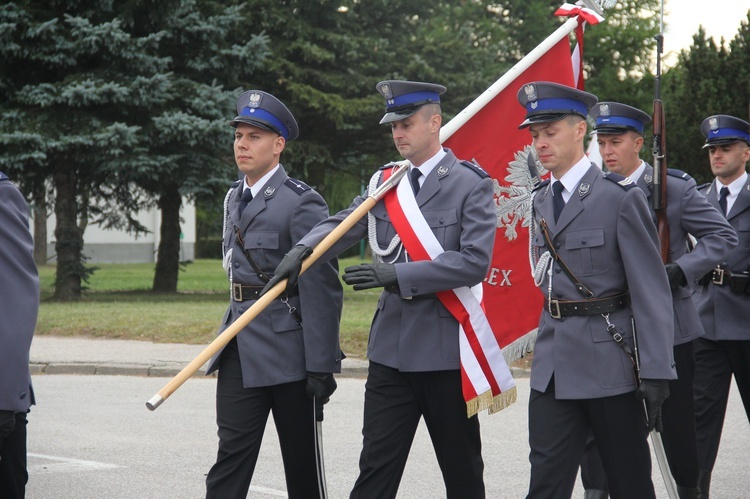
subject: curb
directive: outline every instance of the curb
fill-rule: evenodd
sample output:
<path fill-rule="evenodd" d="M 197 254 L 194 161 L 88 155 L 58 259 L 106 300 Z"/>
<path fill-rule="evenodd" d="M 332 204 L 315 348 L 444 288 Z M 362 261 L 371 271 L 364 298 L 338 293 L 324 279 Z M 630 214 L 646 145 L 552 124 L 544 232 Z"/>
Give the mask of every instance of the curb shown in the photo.
<path fill-rule="evenodd" d="M 183 367 L 177 367 L 169 365 L 141 365 L 106 363 L 54 363 L 34 362 L 30 364 L 30 375 L 54 375 L 58 374 L 69 375 L 120 375 L 150 377 L 173 377 L 180 373 Z M 358 360 L 355 365 L 343 366 L 341 373 L 336 374 L 337 377 L 348 378 L 366 378 L 368 370 L 367 361 Z M 528 369 L 511 366 L 510 370 L 513 378 L 524 378 L 529 376 Z M 201 368 L 193 377 L 205 377 L 205 369 Z M 215 377 L 213 373 L 209 376 Z"/>

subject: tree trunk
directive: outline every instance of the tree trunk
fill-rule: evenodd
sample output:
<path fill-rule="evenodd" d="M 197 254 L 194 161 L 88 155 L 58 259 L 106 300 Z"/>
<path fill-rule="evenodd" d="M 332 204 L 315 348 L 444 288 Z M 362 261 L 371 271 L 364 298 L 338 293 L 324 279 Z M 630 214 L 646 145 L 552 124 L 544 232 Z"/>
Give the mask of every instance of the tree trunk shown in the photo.
<path fill-rule="evenodd" d="M 63 171 L 54 174 L 53 179 L 56 194 L 55 211 L 56 219 L 55 236 L 56 240 L 55 247 L 57 259 L 54 299 L 61 301 L 80 300 L 82 291 L 82 281 L 86 274 L 82 259 L 83 241 L 83 235 L 77 224 L 77 184 L 74 171 Z"/>
<path fill-rule="evenodd" d="M 180 259 L 180 237 L 181 231 L 180 218 L 181 197 L 177 185 L 169 185 L 161 192 L 158 204 L 161 211 L 161 217 L 160 240 L 157 255 L 157 260 L 152 290 L 156 292 L 177 293 L 177 288 Z"/>
<path fill-rule="evenodd" d="M 43 185 L 33 191 L 32 195 L 33 209 L 34 231 L 33 237 L 34 241 L 34 260 L 37 266 L 47 265 L 47 216 L 46 187 Z"/>

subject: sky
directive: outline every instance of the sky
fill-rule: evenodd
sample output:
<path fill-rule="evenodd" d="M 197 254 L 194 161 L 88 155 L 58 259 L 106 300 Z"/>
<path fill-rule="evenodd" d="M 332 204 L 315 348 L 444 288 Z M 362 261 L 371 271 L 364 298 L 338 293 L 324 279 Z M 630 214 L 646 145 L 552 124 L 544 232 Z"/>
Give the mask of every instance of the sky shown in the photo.
<path fill-rule="evenodd" d="M 704 27 L 708 36 L 714 38 L 717 44 L 722 36 L 729 42 L 737 33 L 742 20 L 747 20 L 747 14 L 750 9 L 750 0 L 665 0 L 664 15 L 664 20 L 666 27 L 664 38 L 664 54 L 689 48 L 692 43 L 692 36 L 697 32 L 700 25 Z"/>

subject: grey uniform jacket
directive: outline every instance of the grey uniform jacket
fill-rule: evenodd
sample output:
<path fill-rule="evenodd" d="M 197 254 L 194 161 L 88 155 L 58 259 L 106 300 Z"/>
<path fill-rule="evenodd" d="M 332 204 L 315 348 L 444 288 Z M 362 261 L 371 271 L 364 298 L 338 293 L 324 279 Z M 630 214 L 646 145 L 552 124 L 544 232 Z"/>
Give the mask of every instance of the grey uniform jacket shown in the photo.
<path fill-rule="evenodd" d="M 39 282 L 37 270 L 33 257 L 33 243 L 28 221 L 29 217 L 28 206 L 23 196 L 4 174 L 0 173 L 0 319 L 0 392 L 0 410 L 19 412 L 25 412 L 35 403 L 29 368 L 29 352 L 37 319 L 39 300 Z"/>
<path fill-rule="evenodd" d="M 710 283 L 704 286 L 697 286 L 693 296 L 705 333 L 704 338 L 712 340 L 750 340 L 750 295 L 732 292 L 728 286 L 718 286 Z M 750 176 L 728 214 L 727 219 L 736 232 L 739 240 L 738 246 L 725 258 L 720 263 L 721 268 L 737 274 L 750 270 Z M 713 206 L 720 210 L 717 195 L 713 182 L 699 188 Z"/>
<path fill-rule="evenodd" d="M 629 289 L 632 307 L 611 312 L 609 320 L 632 347 L 634 339 L 631 318 L 635 319 L 642 378 L 657 379 L 674 379 L 672 300 L 666 273 L 657 249 L 658 237 L 643 192 L 632 184 L 623 186 L 607 179 L 598 167 L 592 165 L 569 200 L 556 224 L 553 215 L 553 197 L 548 183 L 536 192 L 533 205 L 536 223 L 542 218 L 547 221 L 555 249 L 574 274 L 599 298 L 612 297 Z M 601 315 L 573 316 L 554 319 L 547 310 L 542 310 L 532 365 L 530 385 L 534 390 L 545 391 L 554 374 L 556 399 L 578 399 L 608 397 L 635 390 L 636 386 L 631 361 L 608 332 L 606 321 Z M 552 275 L 552 299 L 579 301 L 584 299 L 558 265 L 554 263 Z M 531 242 L 540 253 L 547 249 L 544 238 L 538 230 Z M 549 277 L 546 273 L 539 289 L 547 296 Z"/>
<path fill-rule="evenodd" d="M 246 388 L 275 385 L 305 379 L 308 372 L 341 372 L 341 353 L 339 345 L 339 325 L 343 294 L 338 274 L 337 260 L 333 259 L 308 270 L 298 281 L 299 295 L 289 297 L 288 305 L 296 308 L 302 319 L 301 327 L 282 300 L 276 299 L 237 335 L 237 340 L 242 368 L 243 384 Z M 271 275 L 285 254 L 316 224 L 328 216 L 328 208 L 322 197 L 308 186 L 289 177 L 281 166 L 245 209 L 240 220 L 238 208 L 243 182 L 237 182 L 232 186 L 225 202 L 227 213 L 223 244 L 225 254 L 231 249 L 233 254 L 229 263 L 232 283 L 254 286 L 264 286 L 265 282 L 257 274 L 240 247 L 234 232 L 234 226 L 239 228 L 246 250 L 261 270 Z M 237 302 L 232 299 L 226 312 L 219 334 L 252 305 L 254 301 Z M 210 361 L 208 373 L 217 370 L 219 354 Z"/>
<path fill-rule="evenodd" d="M 369 360 L 403 371 L 417 372 L 460 369 L 458 323 L 437 298 L 435 292 L 481 283 L 489 271 L 496 230 L 496 218 L 492 181 L 484 171 L 472 164 L 459 161 L 448 149 L 447 154 L 426 177 L 416 199 L 422 213 L 445 251 L 436 260 L 415 262 L 408 258 L 401 245 L 389 256 L 384 257 L 385 262 L 394 260 L 400 293 L 382 291 L 371 327 L 368 345 Z M 313 247 L 364 201 L 357 196 L 350 207 L 317 226 L 300 242 Z M 377 244 L 385 249 L 396 234 L 382 199 L 371 211 L 375 218 Z M 368 233 L 367 217 L 364 217 L 334 245 L 330 254 L 337 254 L 361 240 Z M 406 175 L 402 181 L 409 182 Z"/>
<path fill-rule="evenodd" d="M 687 283 L 692 284 L 721 262 L 737 246 L 737 237 L 735 232 L 720 212 L 712 206 L 702 194 L 698 192 L 695 181 L 684 172 L 669 169 L 667 176 L 667 216 L 670 238 L 670 260 L 678 264 L 685 274 Z M 678 287 L 672 294 L 674 313 L 674 345 L 683 344 L 703 335 L 703 330 L 689 287 Z M 648 165 L 636 184 L 643 190 L 650 202 L 653 186 L 653 167 Z M 687 251 L 688 233 L 699 241 L 691 251 Z M 652 208 L 652 217 L 656 224 L 656 215 Z"/>

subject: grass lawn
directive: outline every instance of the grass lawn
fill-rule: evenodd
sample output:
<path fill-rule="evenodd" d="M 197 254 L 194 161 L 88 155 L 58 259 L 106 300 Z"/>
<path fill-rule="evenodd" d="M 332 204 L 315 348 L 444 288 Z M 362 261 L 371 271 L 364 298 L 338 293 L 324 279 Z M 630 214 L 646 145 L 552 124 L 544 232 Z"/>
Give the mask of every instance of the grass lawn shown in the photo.
<path fill-rule="evenodd" d="M 97 264 L 98 269 L 90 279 L 85 297 L 78 303 L 59 303 L 50 301 L 55 271 L 55 266 L 39 267 L 42 296 L 36 335 L 85 336 L 179 343 L 206 344 L 213 340 L 224 312 L 229 302 L 228 282 L 219 260 L 197 260 L 185 266 L 179 276 L 178 294 L 158 294 L 150 291 L 153 279 L 154 264 Z M 380 291 L 374 290 L 354 292 L 350 286 L 344 285 L 344 303 L 340 333 L 342 349 L 349 356 L 364 357 L 370 323 Z M 359 261 L 359 257 L 340 260 L 340 270 Z"/>

